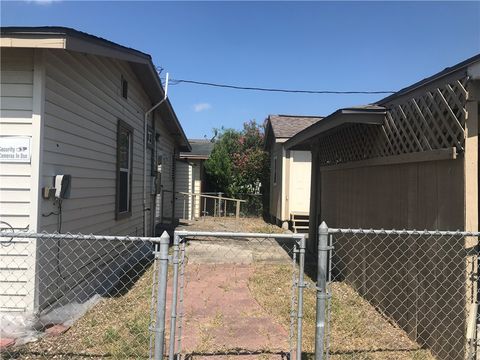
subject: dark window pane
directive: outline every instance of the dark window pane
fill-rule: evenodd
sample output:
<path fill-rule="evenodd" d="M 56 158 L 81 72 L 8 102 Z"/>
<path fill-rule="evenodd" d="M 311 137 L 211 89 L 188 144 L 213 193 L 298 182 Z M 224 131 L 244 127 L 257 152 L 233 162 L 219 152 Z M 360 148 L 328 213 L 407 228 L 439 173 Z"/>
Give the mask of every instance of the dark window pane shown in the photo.
<path fill-rule="evenodd" d="M 129 174 L 128 172 L 120 171 L 119 176 L 119 180 L 120 184 L 119 189 L 120 192 L 119 197 L 119 212 L 125 212 L 129 210 L 128 207 L 128 178 Z"/>
<path fill-rule="evenodd" d="M 130 137 L 128 131 L 124 129 L 120 129 L 119 138 L 119 162 L 120 168 L 124 169 L 128 169 L 129 167 L 129 161 L 130 141 Z"/>

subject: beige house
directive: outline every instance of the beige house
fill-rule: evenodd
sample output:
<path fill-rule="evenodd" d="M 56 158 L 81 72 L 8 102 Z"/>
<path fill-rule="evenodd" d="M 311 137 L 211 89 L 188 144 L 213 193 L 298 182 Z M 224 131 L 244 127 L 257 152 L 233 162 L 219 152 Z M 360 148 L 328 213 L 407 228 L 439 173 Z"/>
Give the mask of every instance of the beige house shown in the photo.
<path fill-rule="evenodd" d="M 359 228 L 454 230 L 478 231 L 479 213 L 478 146 L 480 99 L 480 54 L 431 76 L 371 105 L 341 109 L 300 132 L 283 145 L 288 151 L 303 150 L 312 152 L 312 179 L 310 209 L 310 233 L 308 247 L 315 252 L 318 225 L 324 220 L 330 227 Z M 430 348 L 435 355 L 442 359 L 462 359 L 466 341 L 465 323 L 475 304 L 465 302 L 465 290 L 473 292 L 476 286 L 471 279 L 476 277 L 476 259 L 459 257 L 468 249 L 473 249 L 477 244 L 476 239 L 452 239 L 447 245 L 439 249 L 433 238 L 431 246 L 436 252 L 418 249 L 415 253 L 411 253 L 412 246 L 396 247 L 400 250 L 382 265 L 377 284 L 386 284 L 396 274 L 390 269 L 402 269 L 402 259 L 414 256 L 420 259 L 415 266 L 409 266 L 408 281 L 397 286 L 407 290 L 416 279 L 416 274 L 425 274 L 437 267 L 435 285 L 420 284 L 414 293 L 405 296 L 406 292 L 394 294 L 387 288 L 382 288 L 378 298 L 366 298 L 394 320 L 416 341 Z M 368 286 L 369 274 L 359 274 L 362 263 L 377 261 L 375 257 L 392 250 L 376 244 L 374 248 L 367 249 L 355 264 L 356 278 L 364 280 L 353 285 L 360 293 Z M 402 313 L 385 304 L 386 293 L 407 306 Z M 448 299 L 451 310 L 448 314 L 435 310 L 435 299 Z"/>
<path fill-rule="evenodd" d="M 283 227 L 288 228 L 291 220 L 294 231 L 308 229 L 308 218 L 310 199 L 311 151 L 298 150 L 287 150 L 284 145 L 287 140 L 302 130 L 319 121 L 322 117 L 283 115 L 269 115 L 266 120 L 265 147 L 270 156 L 269 212 L 272 221 Z"/>
<path fill-rule="evenodd" d="M 14 28 L 1 28 L 0 207 L 0 219 L 14 228 L 32 231 L 63 232 L 120 235 L 153 235 L 155 224 L 160 222 L 158 211 L 159 188 L 175 190 L 173 169 L 176 156 L 182 151 L 190 151 L 190 146 L 168 99 L 152 111 L 153 107 L 164 99 L 164 90 L 152 60 L 149 55 L 73 29 L 56 27 Z M 57 277 L 74 276 L 76 274 L 60 274 L 51 269 L 47 277 L 44 273 L 56 252 L 63 251 L 66 258 L 77 256 L 62 248 L 62 241 L 55 244 L 37 240 L 26 244 L 21 242 L 2 249 L 2 264 L 16 264 L 0 270 L 0 311 L 30 311 L 41 308 L 47 299 L 46 291 L 53 292 Z M 51 251 L 52 258 L 44 254 L 40 260 L 35 256 L 42 247 Z M 60 183 L 55 181 L 57 175 L 65 175 L 64 192 L 60 194 Z M 83 263 L 85 267 L 94 269 L 96 265 Z M 18 259 L 27 259 L 25 264 L 18 264 Z M 174 212 L 171 205 L 163 210 Z M 120 261 L 127 261 L 125 257 L 119 256 Z"/>
<path fill-rule="evenodd" d="M 201 217 L 201 200 L 200 196 L 192 194 L 200 194 L 205 191 L 205 174 L 204 163 L 209 157 L 213 149 L 214 143 L 209 140 L 201 139 L 188 139 L 192 150 L 189 152 L 181 152 L 176 164 L 176 207 L 175 205 L 176 216 L 178 219 L 191 220 Z"/>

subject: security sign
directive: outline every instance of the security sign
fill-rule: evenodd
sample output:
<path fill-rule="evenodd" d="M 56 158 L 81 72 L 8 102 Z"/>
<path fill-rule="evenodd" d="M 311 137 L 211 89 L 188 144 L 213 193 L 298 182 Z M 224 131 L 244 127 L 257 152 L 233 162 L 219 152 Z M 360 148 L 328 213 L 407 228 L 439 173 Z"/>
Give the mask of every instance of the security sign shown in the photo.
<path fill-rule="evenodd" d="M 21 137 L 17 136 L 0 136 L 0 162 L 31 163 L 31 138 L 24 136 Z"/>

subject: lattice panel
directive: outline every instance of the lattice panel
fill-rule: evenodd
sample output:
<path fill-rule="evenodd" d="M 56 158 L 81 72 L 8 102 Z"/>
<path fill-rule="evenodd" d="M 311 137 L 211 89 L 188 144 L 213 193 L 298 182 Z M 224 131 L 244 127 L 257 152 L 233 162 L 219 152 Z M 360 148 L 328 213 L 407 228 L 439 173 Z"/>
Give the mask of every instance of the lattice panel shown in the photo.
<path fill-rule="evenodd" d="M 428 91 L 419 96 L 410 98 L 402 103 L 398 104 L 387 104 L 387 114 L 383 126 L 357 124 L 342 128 L 331 134 L 320 139 L 319 144 L 320 149 L 319 160 L 321 165 L 330 165 L 367 159 L 456 147 L 458 153 L 464 152 L 466 110 L 465 106 L 468 95 L 466 88 L 467 77 Z"/>

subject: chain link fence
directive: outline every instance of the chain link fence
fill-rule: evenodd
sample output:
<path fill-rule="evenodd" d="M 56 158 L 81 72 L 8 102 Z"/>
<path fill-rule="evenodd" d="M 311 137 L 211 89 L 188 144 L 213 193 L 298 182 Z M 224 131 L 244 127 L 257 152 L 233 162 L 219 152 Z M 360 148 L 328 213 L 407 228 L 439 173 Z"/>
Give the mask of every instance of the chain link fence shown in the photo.
<path fill-rule="evenodd" d="M 403 359 L 476 359 L 478 288 L 478 233 L 443 231 L 415 231 L 344 229 L 330 229 L 324 224 L 319 228 L 316 358 Z"/>
<path fill-rule="evenodd" d="M 7 230 L 0 232 L 0 305 L 2 349 L 2 358 L 22 359 L 108 357 L 122 359 L 153 357 L 155 334 L 158 330 L 156 306 L 160 271 L 167 272 L 160 265 L 166 261 L 159 256 L 159 247 L 162 241 L 168 253 L 168 239 L 127 236 L 103 236 L 76 234 L 56 234 L 21 232 Z"/>
<path fill-rule="evenodd" d="M 478 233 L 439 231 L 417 231 L 330 229 L 323 225 L 319 232 L 316 288 L 305 274 L 305 239 L 303 234 L 269 234 L 178 231 L 172 239 L 165 233 L 159 238 L 33 233 L 9 229 L 0 232 L 0 300 L 2 359 L 86 358 L 145 359 L 242 356 L 298 359 L 303 355 L 323 359 L 477 359 L 478 251 Z M 314 341 L 315 355 L 311 352 Z"/>
<path fill-rule="evenodd" d="M 137 359 L 190 358 L 196 356 L 238 356 L 300 358 L 302 342 L 302 312 L 304 279 L 305 237 L 297 234 L 213 233 L 179 231 L 172 240 L 165 232 L 160 238 L 36 233 L 8 229 L 0 232 L 0 288 L 2 359 L 69 359 L 94 358 Z"/>

